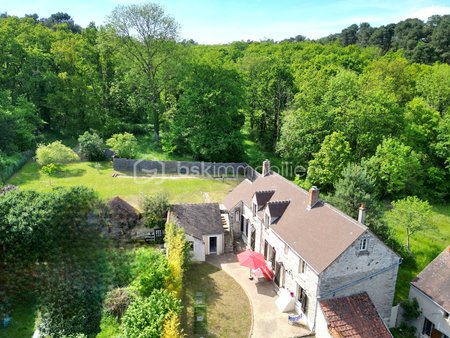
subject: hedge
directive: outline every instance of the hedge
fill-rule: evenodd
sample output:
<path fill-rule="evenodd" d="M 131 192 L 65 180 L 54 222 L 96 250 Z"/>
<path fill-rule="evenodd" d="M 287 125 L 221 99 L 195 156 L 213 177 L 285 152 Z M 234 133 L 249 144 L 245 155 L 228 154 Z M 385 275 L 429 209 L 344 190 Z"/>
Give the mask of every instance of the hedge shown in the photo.
<path fill-rule="evenodd" d="M 33 155 L 33 151 L 28 151 L 21 153 L 18 159 L 10 164 L 3 170 L 0 173 L 0 183 L 4 183 L 23 167 L 32 156 Z"/>

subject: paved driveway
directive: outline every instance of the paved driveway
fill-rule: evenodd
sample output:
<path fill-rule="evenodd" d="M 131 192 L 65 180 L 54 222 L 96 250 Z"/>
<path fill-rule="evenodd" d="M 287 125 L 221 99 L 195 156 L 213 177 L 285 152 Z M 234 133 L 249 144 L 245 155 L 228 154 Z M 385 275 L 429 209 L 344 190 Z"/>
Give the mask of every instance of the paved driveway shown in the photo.
<path fill-rule="evenodd" d="M 244 290 L 249 298 L 253 313 L 253 322 L 251 336 L 255 338 L 275 337 L 279 338 L 313 336 L 305 326 L 289 325 L 287 319 L 288 315 L 285 313 L 280 313 L 275 304 L 277 297 L 273 284 L 262 279 L 249 280 L 249 269 L 241 266 L 237 261 L 236 255 L 232 254 L 218 255 L 208 256 L 206 261 L 220 268 L 236 280 Z"/>

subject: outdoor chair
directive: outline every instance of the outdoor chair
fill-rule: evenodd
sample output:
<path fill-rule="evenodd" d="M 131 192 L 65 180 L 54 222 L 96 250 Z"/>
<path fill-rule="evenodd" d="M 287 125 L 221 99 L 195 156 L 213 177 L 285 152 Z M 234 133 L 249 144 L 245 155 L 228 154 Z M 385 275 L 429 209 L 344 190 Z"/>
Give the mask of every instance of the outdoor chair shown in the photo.
<path fill-rule="evenodd" d="M 291 325 L 293 325 L 301 320 L 302 316 L 302 314 L 297 314 L 299 315 L 288 315 L 288 323 Z"/>

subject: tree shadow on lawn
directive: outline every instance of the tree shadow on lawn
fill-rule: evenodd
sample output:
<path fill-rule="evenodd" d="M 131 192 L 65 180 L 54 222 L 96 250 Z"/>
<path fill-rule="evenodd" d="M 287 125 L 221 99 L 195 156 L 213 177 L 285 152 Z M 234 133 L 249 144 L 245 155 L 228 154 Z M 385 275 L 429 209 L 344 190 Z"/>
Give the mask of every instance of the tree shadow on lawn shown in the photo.
<path fill-rule="evenodd" d="M 208 334 L 196 336 L 213 337 L 220 337 L 245 338 L 249 335 L 251 324 L 251 311 L 249 299 L 240 285 L 230 276 L 224 271 L 208 263 L 201 264 L 193 264 L 186 275 L 185 284 L 184 307 L 182 321 L 185 332 L 189 337 L 195 337 L 193 330 L 194 317 L 193 300 L 196 291 L 201 291 L 205 292 L 206 298 L 206 317 Z"/>
<path fill-rule="evenodd" d="M 76 168 L 72 169 L 64 168 L 64 167 L 59 171 L 56 172 L 50 177 L 55 178 L 63 178 L 76 177 L 80 177 L 86 174 L 86 170 L 84 169 Z"/>
<path fill-rule="evenodd" d="M 99 161 L 95 162 L 87 162 L 89 167 L 90 167 L 99 171 L 104 171 L 113 169 L 112 168 L 112 166 L 111 161 Z"/>
<path fill-rule="evenodd" d="M 11 184 L 19 186 L 30 182 L 39 180 L 44 176 L 40 174 L 39 170 L 39 166 L 36 162 L 32 161 L 29 161 L 25 166 L 12 176 L 8 181 L 9 184 Z"/>

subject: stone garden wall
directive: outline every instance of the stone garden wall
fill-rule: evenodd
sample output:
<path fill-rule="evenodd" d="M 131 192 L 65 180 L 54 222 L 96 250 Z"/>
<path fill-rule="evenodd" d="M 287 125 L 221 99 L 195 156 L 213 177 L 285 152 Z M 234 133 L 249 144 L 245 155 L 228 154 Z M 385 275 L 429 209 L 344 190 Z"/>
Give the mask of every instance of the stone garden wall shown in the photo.
<path fill-rule="evenodd" d="M 259 173 L 246 163 L 229 163 L 207 162 L 170 161 L 138 160 L 118 158 L 113 158 L 113 166 L 115 171 L 129 173 L 136 176 L 169 175 L 194 175 L 209 176 L 214 178 L 221 177 L 232 176 L 230 177 L 244 176 L 253 182 L 259 175 Z"/>

